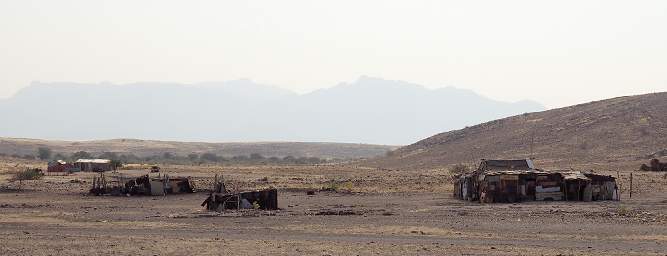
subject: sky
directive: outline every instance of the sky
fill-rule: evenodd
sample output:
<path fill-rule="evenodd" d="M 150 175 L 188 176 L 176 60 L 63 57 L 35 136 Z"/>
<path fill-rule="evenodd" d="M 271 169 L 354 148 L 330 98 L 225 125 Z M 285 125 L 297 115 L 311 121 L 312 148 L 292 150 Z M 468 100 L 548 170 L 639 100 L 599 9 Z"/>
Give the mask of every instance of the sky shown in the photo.
<path fill-rule="evenodd" d="M 535 100 L 551 108 L 624 95 L 667 91 L 667 1 L 586 1 L 444 1 L 404 0 L 328 1 L 306 0 L 259 1 L 79 0 L 40 1 L 32 0 L 0 0 L 0 98 L 8 98 L 33 81 L 97 83 L 166 82 L 192 83 L 246 78 L 303 93 L 355 80 L 361 75 L 413 82 L 432 88 L 451 86 L 470 89 L 491 98 L 504 101 Z"/>

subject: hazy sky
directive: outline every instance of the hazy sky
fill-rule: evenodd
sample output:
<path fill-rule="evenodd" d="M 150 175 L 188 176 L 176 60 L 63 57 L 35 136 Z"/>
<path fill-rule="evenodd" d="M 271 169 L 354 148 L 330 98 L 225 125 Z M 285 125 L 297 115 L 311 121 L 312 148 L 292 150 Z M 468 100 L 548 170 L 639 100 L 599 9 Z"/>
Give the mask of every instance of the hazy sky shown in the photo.
<path fill-rule="evenodd" d="M 220 1 L 112 0 L 106 1 L 84 0 L 60 1 L 0 0 L 0 97 L 8 97 L 32 81 L 112 82 L 161 81 L 189 83 L 247 78 L 300 92 L 305 92 L 353 80 L 362 75 L 409 81 L 432 87 L 452 86 L 471 89 L 495 99 L 510 101 L 533 98 L 551 108 L 614 96 L 667 90 L 667 1 L 581 1 L 419 1 L 415 0 L 393 1 L 319 1 L 313 0 L 291 1 Z"/>

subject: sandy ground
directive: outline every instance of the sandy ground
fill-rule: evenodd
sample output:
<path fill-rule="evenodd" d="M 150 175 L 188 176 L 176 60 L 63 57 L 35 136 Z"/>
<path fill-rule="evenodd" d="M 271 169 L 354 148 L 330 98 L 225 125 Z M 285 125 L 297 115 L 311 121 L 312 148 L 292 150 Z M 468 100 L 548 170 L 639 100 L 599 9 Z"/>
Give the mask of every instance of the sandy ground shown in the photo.
<path fill-rule="evenodd" d="M 279 190 L 279 211 L 247 211 L 219 213 L 205 211 L 200 205 L 208 194 L 204 192 L 160 197 L 132 197 L 90 196 L 85 193 L 94 174 L 83 173 L 66 176 L 47 176 L 41 180 L 25 182 L 23 191 L 14 190 L 16 184 L 6 181 L 16 164 L 4 163 L 0 168 L 0 255 L 321 255 L 667 255 L 667 181 L 662 174 L 635 174 L 635 185 L 645 189 L 636 189 L 631 200 L 625 191 L 623 201 L 591 202 L 535 202 L 515 204 L 484 204 L 465 202 L 453 199 L 447 173 L 443 171 L 390 171 L 347 166 L 264 166 L 242 167 L 198 166 L 165 166 L 164 170 L 174 176 L 192 176 L 201 188 L 208 188 L 212 175 L 221 174 L 238 190 L 276 186 Z M 308 196 L 304 190 L 324 187 L 338 191 L 324 191 Z M 121 171 L 125 176 L 140 175 L 145 171 Z"/>

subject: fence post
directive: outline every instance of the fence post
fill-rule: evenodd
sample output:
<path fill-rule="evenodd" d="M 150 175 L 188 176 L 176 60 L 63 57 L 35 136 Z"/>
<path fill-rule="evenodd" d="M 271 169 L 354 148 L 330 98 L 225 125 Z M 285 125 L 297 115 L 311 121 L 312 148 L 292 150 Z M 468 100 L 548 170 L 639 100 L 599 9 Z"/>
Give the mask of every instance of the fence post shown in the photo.
<path fill-rule="evenodd" d="M 633 174 L 631 171 L 630 176 L 630 187 L 629 198 L 632 198 L 633 186 Z"/>

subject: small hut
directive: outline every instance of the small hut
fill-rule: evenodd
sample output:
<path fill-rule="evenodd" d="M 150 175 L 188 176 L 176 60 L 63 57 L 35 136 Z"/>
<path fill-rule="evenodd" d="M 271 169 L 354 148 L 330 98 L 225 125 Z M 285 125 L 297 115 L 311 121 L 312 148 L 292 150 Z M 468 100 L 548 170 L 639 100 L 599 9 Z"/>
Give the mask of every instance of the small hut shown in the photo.
<path fill-rule="evenodd" d="M 76 167 L 72 163 L 68 163 L 62 160 L 56 160 L 48 163 L 47 172 L 75 172 L 80 171 L 80 169 Z"/>
<path fill-rule="evenodd" d="M 111 162 L 111 160 L 107 159 L 79 159 L 73 164 L 77 167 L 82 171 L 85 172 L 100 172 L 111 171 L 115 169 Z"/>

